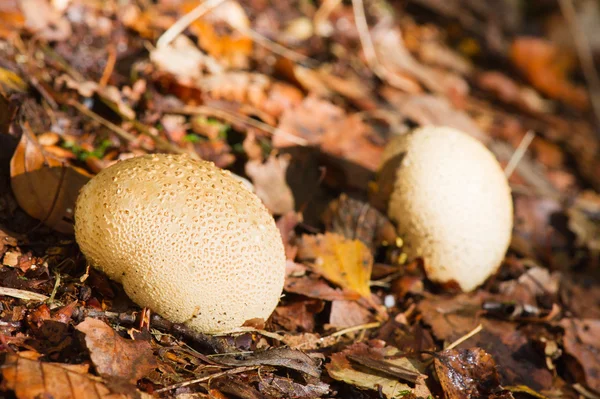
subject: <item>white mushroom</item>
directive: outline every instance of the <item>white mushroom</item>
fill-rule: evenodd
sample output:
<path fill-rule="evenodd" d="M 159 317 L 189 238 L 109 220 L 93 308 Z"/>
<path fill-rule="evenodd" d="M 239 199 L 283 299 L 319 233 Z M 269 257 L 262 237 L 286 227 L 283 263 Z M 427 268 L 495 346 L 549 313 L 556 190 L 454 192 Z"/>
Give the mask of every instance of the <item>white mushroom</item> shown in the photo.
<path fill-rule="evenodd" d="M 476 139 L 455 129 L 446 127 L 424 127 L 390 141 L 384 152 L 378 185 L 386 192 L 386 183 L 389 197 L 388 214 L 397 225 L 398 234 L 405 241 L 405 251 L 410 258 L 422 257 L 429 280 L 441 283 L 456 282 L 464 292 L 473 290 L 497 270 L 503 259 L 510 242 L 513 223 L 513 208 L 510 188 L 502 169 L 492 153 Z"/>
<path fill-rule="evenodd" d="M 77 201 L 75 212 L 75 231 L 77 242 L 88 260 L 114 280 L 121 283 L 131 299 L 141 306 L 147 307 L 173 322 L 181 322 L 200 332 L 221 332 L 241 326 L 246 320 L 257 318 L 267 319 L 277 304 L 283 288 L 285 268 L 285 256 L 281 237 L 272 217 L 258 198 L 229 173 L 207 162 L 194 160 L 187 156 L 157 154 L 128 159 L 105 169 L 84 186 Z"/>

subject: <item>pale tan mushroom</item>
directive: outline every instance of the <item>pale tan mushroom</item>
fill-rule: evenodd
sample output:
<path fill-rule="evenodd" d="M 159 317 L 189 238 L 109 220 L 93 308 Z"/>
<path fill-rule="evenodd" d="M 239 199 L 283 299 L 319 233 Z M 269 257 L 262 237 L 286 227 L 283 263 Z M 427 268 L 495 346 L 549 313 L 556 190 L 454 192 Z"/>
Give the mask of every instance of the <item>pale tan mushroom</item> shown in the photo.
<path fill-rule="evenodd" d="M 405 242 L 405 251 L 410 258 L 422 257 L 429 280 L 441 283 L 447 283 L 453 280 L 465 291 L 472 291 L 497 270 L 504 257 L 510 242 L 513 223 L 513 211 L 511 191 L 502 169 L 492 153 L 476 139 L 456 129 L 445 127 L 424 127 L 390 141 L 384 152 L 378 184 L 387 195 L 389 216 L 397 225 L 398 234 Z"/>
<path fill-rule="evenodd" d="M 184 155 L 157 154 L 137 157 L 117 163 L 101 172 L 84 186 L 77 201 L 75 212 L 75 231 L 77 242 L 88 260 L 114 280 L 121 283 L 131 299 L 141 306 L 147 307 L 173 322 L 183 323 L 200 332 L 221 332 L 241 326 L 246 320 L 257 318 L 267 319 L 277 304 L 283 288 L 285 267 L 285 256 L 281 237 L 272 217 L 258 198 L 229 173 L 207 162 L 194 160 Z"/>

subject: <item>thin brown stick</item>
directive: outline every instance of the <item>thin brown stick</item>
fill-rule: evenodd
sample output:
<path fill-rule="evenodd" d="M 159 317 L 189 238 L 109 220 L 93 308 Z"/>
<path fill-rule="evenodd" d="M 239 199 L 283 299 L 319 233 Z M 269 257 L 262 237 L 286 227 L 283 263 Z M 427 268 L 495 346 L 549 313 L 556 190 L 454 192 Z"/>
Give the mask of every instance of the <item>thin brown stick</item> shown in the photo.
<path fill-rule="evenodd" d="M 594 64 L 593 56 L 590 49 L 590 45 L 585 33 L 578 22 L 573 0 L 559 0 L 561 11 L 566 21 L 574 41 L 575 45 L 581 65 L 582 71 L 588 84 L 588 91 L 590 98 L 591 105 L 597 121 L 600 122 L 600 80 Z"/>
<path fill-rule="evenodd" d="M 138 137 L 128 132 L 124 129 L 117 125 L 107 120 L 96 113 L 90 110 L 83 105 L 78 102 L 73 100 L 69 100 L 67 104 L 77 109 L 81 113 L 97 122 L 114 132 L 118 136 L 122 139 L 128 142 L 132 142 L 137 141 Z"/>
<path fill-rule="evenodd" d="M 533 131 L 529 130 L 523 138 L 515 151 L 513 155 L 504 169 L 504 173 L 507 179 L 511 176 L 519 163 L 525 154 L 531 143 L 535 137 L 535 133 Z"/>
<path fill-rule="evenodd" d="M 281 129 L 275 128 L 265 123 L 245 116 L 240 114 L 236 114 L 222 109 L 206 106 L 186 106 L 182 108 L 165 110 L 165 113 L 169 113 L 189 115 L 195 115 L 214 116 L 222 119 L 230 123 L 238 123 L 254 127 L 272 135 L 280 135 L 290 141 L 300 146 L 306 146 L 309 144 L 307 140 L 303 139 Z"/>
<path fill-rule="evenodd" d="M 375 47 L 372 40 L 365 14 L 363 0 L 352 0 L 354 18 L 362 48 L 368 65 L 375 75 L 392 86 L 401 90 L 409 92 L 414 92 L 415 84 L 412 80 L 404 79 L 385 68 L 379 61 Z"/>
<path fill-rule="evenodd" d="M 462 343 L 469 339 L 483 330 L 483 328 L 482 324 L 480 324 L 472 330 L 455 341 L 443 349 L 446 350 L 450 350 L 456 347 Z"/>
<path fill-rule="evenodd" d="M 107 85 L 112 74 L 116 63 L 117 58 L 117 54 L 116 50 L 114 46 L 110 46 L 108 49 L 108 58 L 103 73 L 99 82 L 99 87 L 103 87 Z"/>

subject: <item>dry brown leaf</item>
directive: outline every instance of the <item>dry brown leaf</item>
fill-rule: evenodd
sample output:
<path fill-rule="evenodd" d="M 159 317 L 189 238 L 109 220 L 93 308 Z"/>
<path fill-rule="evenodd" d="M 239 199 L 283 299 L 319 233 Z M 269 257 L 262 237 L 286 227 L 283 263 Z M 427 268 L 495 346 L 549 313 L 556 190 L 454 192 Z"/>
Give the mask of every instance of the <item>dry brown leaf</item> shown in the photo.
<path fill-rule="evenodd" d="M 339 198 L 331 202 L 323 216 L 323 220 L 328 231 L 340 234 L 350 239 L 359 239 L 373 250 L 383 242 L 392 243 L 396 240 L 396 230 L 392 223 L 380 212 L 368 203 L 349 197 L 345 194 L 341 194 Z"/>
<path fill-rule="evenodd" d="M 583 86 L 576 85 L 568 80 L 568 75 L 575 65 L 574 54 L 564 51 L 545 39 L 529 37 L 520 37 L 513 42 L 510 51 L 510 56 L 512 61 L 536 88 L 549 97 L 562 101 L 580 110 L 586 111 L 589 106 L 589 100 L 586 90 Z"/>
<path fill-rule="evenodd" d="M 334 300 L 332 303 L 329 321 L 329 326 L 338 329 L 342 329 L 356 326 L 366 324 L 373 321 L 374 319 L 373 315 L 364 307 L 355 301 L 339 300 Z"/>
<path fill-rule="evenodd" d="M 25 19 L 25 28 L 40 37 L 49 41 L 61 41 L 67 39 L 72 33 L 71 25 L 68 19 L 63 16 L 61 11 L 51 2 L 47 0 L 20 0 L 20 7 Z"/>
<path fill-rule="evenodd" d="M 73 210 L 80 188 L 91 178 L 81 170 L 73 168 L 44 152 L 39 145 L 35 137 L 26 124 L 18 146 L 11 160 L 11 184 L 13 192 L 18 203 L 29 215 L 40 220 L 50 227 L 60 232 L 67 233 L 73 233 Z"/>
<path fill-rule="evenodd" d="M 565 353 L 574 357 L 580 364 L 584 374 L 586 383 L 589 387 L 600 392 L 600 345 L 598 339 L 600 335 L 600 320 L 594 319 L 573 319 L 566 318 L 561 321 L 560 325 L 565 329 L 564 346 Z"/>
<path fill-rule="evenodd" d="M 389 346 L 385 346 L 385 342 L 373 340 L 368 343 L 360 342 L 353 344 L 341 352 L 331 354 L 331 362 L 326 365 L 327 372 L 333 378 L 364 389 L 377 390 L 389 399 L 403 397 L 407 392 L 412 392 L 418 397 L 427 397 L 431 394 L 424 382 L 424 375 L 418 378 L 414 388 L 407 383 L 401 382 L 398 378 L 388 374 L 369 370 L 369 372 L 363 371 L 364 367 L 359 368 L 354 368 L 347 356 L 353 356 L 370 359 L 391 369 L 396 367 L 419 375 L 419 371 L 411 361 L 404 357 L 385 359 L 399 353 L 398 349 Z"/>
<path fill-rule="evenodd" d="M 98 319 L 87 318 L 75 328 L 85 334 L 85 341 L 93 363 L 98 373 L 105 378 L 111 378 L 133 384 L 153 370 L 157 365 L 150 344 L 145 341 L 137 341 L 127 340 L 118 335 L 110 326 Z"/>
<path fill-rule="evenodd" d="M 18 399 L 36 399 L 50 397 L 54 399 L 125 399 L 134 398 L 151 399 L 150 395 L 137 391 L 132 387 L 132 394 L 125 394 L 116 392 L 103 383 L 100 379 L 88 374 L 88 365 L 78 365 L 41 362 L 37 360 L 38 355 L 32 352 L 27 352 L 18 354 L 8 354 L 3 365 L 0 366 L 0 372 L 3 377 L 0 387 L 0 392 L 8 393 L 12 392 Z"/>
<path fill-rule="evenodd" d="M 577 238 L 577 244 L 588 248 L 595 253 L 600 253 L 600 195 L 591 191 L 585 191 L 576 198 L 575 202 L 567 211 L 569 218 L 569 227 L 575 234 Z"/>
<path fill-rule="evenodd" d="M 18 6 L 18 0 L 5 0 L 0 5 L 0 37 L 5 39 L 17 34 L 24 26 L 25 22 L 25 18 Z"/>
<path fill-rule="evenodd" d="M 198 43 L 205 51 L 224 65 L 231 69 L 244 69 L 248 67 L 253 45 L 252 39 L 244 33 L 250 26 L 250 22 L 244 10 L 237 1 L 227 0 L 191 24 L 190 29 L 198 38 Z M 186 14 L 199 4 L 195 1 L 188 1 L 183 3 L 182 9 Z"/>
<path fill-rule="evenodd" d="M 478 398 L 501 399 L 514 399 L 512 393 L 502 390 L 500 377 L 496 368 L 496 364 L 492 356 L 480 348 L 471 348 L 469 349 L 459 349 L 447 350 L 440 353 L 435 358 L 435 369 L 439 380 L 447 399 L 461 399 Z"/>
<path fill-rule="evenodd" d="M 366 299 L 371 297 L 369 283 L 373 265 L 372 255 L 368 247 L 359 240 L 349 240 L 338 234 L 332 233 L 327 233 L 323 235 L 303 235 L 299 247 L 298 255 L 300 259 L 311 262 L 312 270 L 344 289 L 356 292 Z"/>
<path fill-rule="evenodd" d="M 203 75 L 203 71 L 205 68 L 214 73 L 222 72 L 222 67 L 213 59 L 200 51 L 192 41 L 185 36 L 179 35 L 171 44 L 154 49 L 150 54 L 150 59 L 161 71 L 166 72 L 174 76 L 177 80 L 179 84 L 187 86 L 195 86 Z"/>
<path fill-rule="evenodd" d="M 406 95 L 395 90 L 383 88 L 382 94 L 403 116 L 423 126 L 428 125 L 453 127 L 462 131 L 485 143 L 489 142 L 489 136 L 481 130 L 472 118 L 465 112 L 456 108 L 446 99 L 441 97 L 428 94 L 416 95 Z"/>
<path fill-rule="evenodd" d="M 291 158 L 287 153 L 278 157 L 273 155 L 270 156 L 265 163 L 255 160 L 251 160 L 246 163 L 245 169 L 246 173 L 251 179 L 254 185 L 256 193 L 272 214 L 284 214 L 294 210 L 295 204 L 292 192 L 286 181 L 286 172 Z"/>

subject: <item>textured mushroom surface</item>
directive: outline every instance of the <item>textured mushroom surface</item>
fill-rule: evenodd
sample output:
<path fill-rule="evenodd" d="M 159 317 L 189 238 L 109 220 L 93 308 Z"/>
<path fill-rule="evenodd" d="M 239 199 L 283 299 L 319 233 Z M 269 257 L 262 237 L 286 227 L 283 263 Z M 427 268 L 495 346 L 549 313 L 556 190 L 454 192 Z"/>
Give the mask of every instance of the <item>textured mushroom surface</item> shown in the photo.
<path fill-rule="evenodd" d="M 200 332 L 220 332 L 241 326 L 247 320 L 254 318 L 267 319 L 277 305 L 284 284 L 285 258 L 281 237 L 272 217 L 258 198 L 229 173 L 207 162 L 194 160 L 184 155 L 156 154 L 138 157 L 117 163 L 102 171 L 84 186 L 77 201 L 75 212 L 75 228 L 76 240 L 89 262 L 123 285 L 126 292 L 138 305 L 147 307 L 173 322 L 184 323 Z"/>
<path fill-rule="evenodd" d="M 476 139 L 453 128 L 441 127 L 424 127 L 392 140 L 384 150 L 379 186 L 386 187 L 385 179 L 392 179 L 393 184 L 389 196 L 388 215 L 397 225 L 398 233 L 405 243 L 405 251 L 410 258 L 423 257 L 427 275 L 430 280 L 442 283 L 456 281 L 464 292 L 473 290 L 497 270 L 503 259 L 510 242 L 513 223 L 513 208 L 510 188 L 501 167 L 492 153 Z"/>

